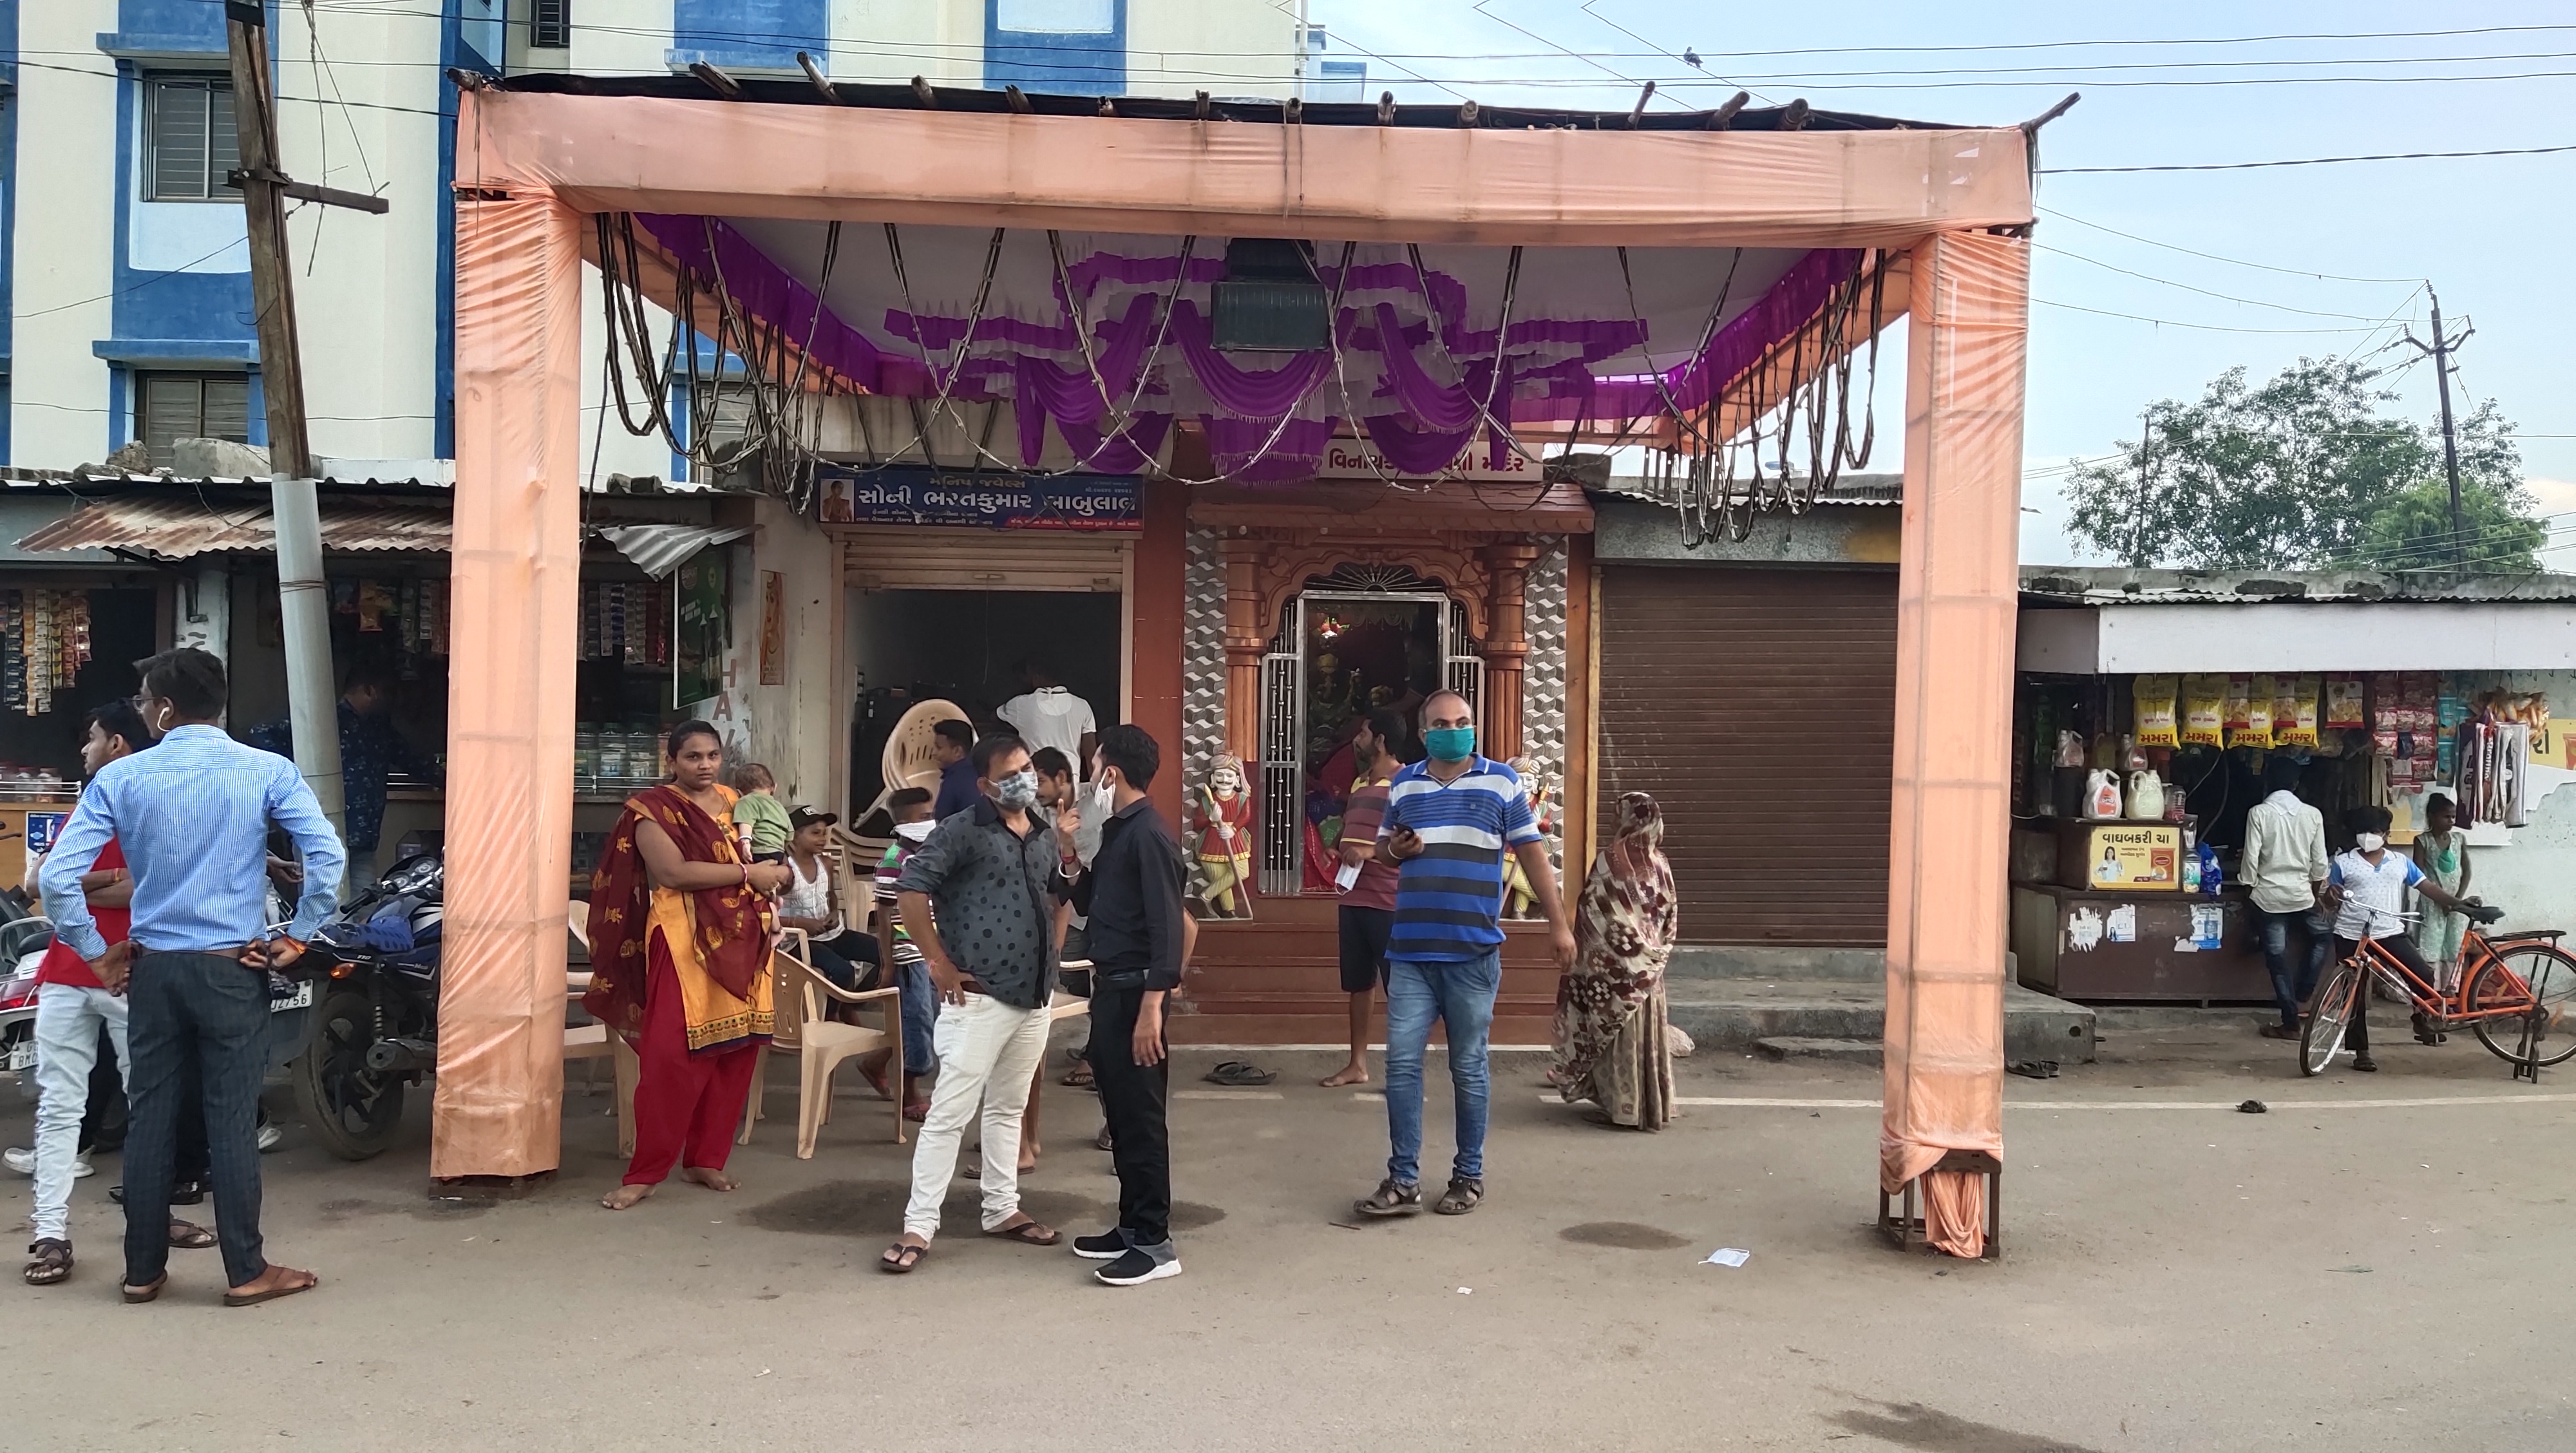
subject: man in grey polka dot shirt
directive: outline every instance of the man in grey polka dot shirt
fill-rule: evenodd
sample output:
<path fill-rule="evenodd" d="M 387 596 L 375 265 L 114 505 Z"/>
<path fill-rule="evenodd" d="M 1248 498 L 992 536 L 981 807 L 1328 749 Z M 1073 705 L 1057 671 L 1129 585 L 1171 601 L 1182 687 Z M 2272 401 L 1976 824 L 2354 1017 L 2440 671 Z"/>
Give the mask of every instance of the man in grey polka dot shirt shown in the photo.
<path fill-rule="evenodd" d="M 902 1240 L 888 1249 L 881 1264 L 888 1271 L 907 1272 L 917 1265 L 936 1234 L 965 1125 L 982 1101 L 982 1227 L 986 1233 L 1040 1246 L 1056 1245 L 1061 1236 L 1019 1209 L 1017 1152 L 1030 1086 L 1045 1052 L 1057 969 L 1052 931 L 1054 905 L 1069 893 L 1065 867 L 1075 861 L 1071 837 L 1037 803 L 1037 781 L 1021 739 L 997 734 L 975 744 L 973 759 L 982 796 L 973 807 L 944 819 L 906 861 L 896 890 L 904 928 L 923 952 L 943 1007 L 933 1036 L 940 1072 L 918 1139 Z"/>

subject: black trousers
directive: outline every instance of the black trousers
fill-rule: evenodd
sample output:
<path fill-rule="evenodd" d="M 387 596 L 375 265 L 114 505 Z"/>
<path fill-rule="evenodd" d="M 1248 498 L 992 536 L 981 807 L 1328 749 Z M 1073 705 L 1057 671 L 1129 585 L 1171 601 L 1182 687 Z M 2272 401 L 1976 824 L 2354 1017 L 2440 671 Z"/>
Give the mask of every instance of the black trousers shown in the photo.
<path fill-rule="evenodd" d="M 1136 1246 L 1155 1246 L 1168 1242 L 1171 1198 L 1167 1114 L 1169 1058 L 1151 1066 L 1136 1065 L 1132 1042 L 1145 990 L 1139 989 L 1097 989 L 1091 1001 L 1089 1057 L 1096 1087 L 1113 1142 L 1113 1162 L 1120 1184 L 1120 1227 Z"/>
<path fill-rule="evenodd" d="M 229 1286 L 254 1281 L 266 1268 L 259 1228 L 261 1188 L 256 1141 L 258 1103 L 268 1049 L 268 988 L 266 978 L 227 954 L 151 952 L 138 955 L 129 986 L 130 1126 L 125 1148 L 127 1285 L 146 1286 L 162 1276 L 168 1257 L 168 1217 L 182 1115 L 191 1077 L 201 1085 L 219 1239 Z"/>
<path fill-rule="evenodd" d="M 2427 985 L 2438 984 L 2435 971 L 2408 936 L 2400 934 L 2376 939 L 2376 945 L 2403 964 Z M 2367 978 L 2358 986 L 2346 1040 L 2356 1054 L 2368 1054 L 2369 1044 L 2366 1010 L 2377 979 Z M 2338 962 L 2352 957 L 2359 949 L 2359 941 L 2338 936 L 2335 940 L 2335 951 Z"/>

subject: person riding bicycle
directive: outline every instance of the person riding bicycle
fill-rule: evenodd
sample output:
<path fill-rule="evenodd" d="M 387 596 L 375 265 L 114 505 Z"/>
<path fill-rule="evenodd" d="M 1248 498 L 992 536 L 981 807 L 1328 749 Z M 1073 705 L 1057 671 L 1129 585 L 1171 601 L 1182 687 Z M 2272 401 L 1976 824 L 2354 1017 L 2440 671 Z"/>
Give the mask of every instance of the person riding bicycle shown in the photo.
<path fill-rule="evenodd" d="M 2410 887 L 2440 908 L 2482 919 L 2492 918 L 2477 898 L 2457 899 L 2424 874 L 2410 857 L 2389 852 L 2385 841 L 2393 815 L 2383 806 L 2363 806 L 2352 809 L 2345 820 L 2355 837 L 2355 847 L 2331 860 L 2324 898 L 2336 915 L 2333 926 L 2338 961 L 2358 953 L 2361 939 L 2370 939 L 2429 986 L 2435 982 L 2435 972 L 2406 933 L 2402 909 L 2405 890 Z M 2375 1072 L 2378 1068 L 2370 1052 L 2365 1012 L 2371 988 L 2366 978 L 2356 993 L 2349 1030 L 2355 1071 Z M 2432 1032 L 2420 1011 L 2413 1017 L 2419 1040 Z"/>

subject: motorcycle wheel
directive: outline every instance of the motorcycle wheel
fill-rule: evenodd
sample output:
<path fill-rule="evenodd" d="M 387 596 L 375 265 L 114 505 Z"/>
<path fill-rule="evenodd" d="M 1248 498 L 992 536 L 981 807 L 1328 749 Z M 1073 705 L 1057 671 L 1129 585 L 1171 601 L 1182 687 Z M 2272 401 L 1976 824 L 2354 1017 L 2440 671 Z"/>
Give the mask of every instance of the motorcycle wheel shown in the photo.
<path fill-rule="evenodd" d="M 401 1123 L 405 1084 L 400 1075 L 375 1073 L 366 1068 L 365 1055 L 374 1038 L 374 1012 L 369 996 L 357 989 L 335 988 L 327 991 L 315 1008 L 316 1024 L 311 1042 L 292 1066 L 291 1076 L 304 1119 L 324 1148 L 337 1158 L 354 1161 L 370 1159 L 388 1148 Z"/>

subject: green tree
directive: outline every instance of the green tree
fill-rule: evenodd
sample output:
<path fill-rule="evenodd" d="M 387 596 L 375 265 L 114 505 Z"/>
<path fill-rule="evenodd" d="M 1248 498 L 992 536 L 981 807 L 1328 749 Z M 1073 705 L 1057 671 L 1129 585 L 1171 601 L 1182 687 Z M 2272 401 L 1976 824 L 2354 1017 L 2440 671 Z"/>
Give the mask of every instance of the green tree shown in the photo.
<path fill-rule="evenodd" d="M 2122 444 L 2113 460 L 2079 466 L 2070 474 L 2071 531 L 2086 546 L 2130 564 L 2209 569 L 2318 568 L 2349 563 L 2409 569 L 2447 561 L 2452 539 L 2438 428 L 2384 416 L 2378 409 L 2393 398 L 2371 368 L 2345 361 L 2304 359 L 2259 386 L 2250 385 L 2244 369 L 2231 369 L 2212 382 L 2198 402 L 2163 400 L 2149 408 L 2142 441 Z M 2530 570 L 2541 538 L 2508 422 L 2490 400 L 2461 424 L 2464 530 L 2460 551 L 2473 571 Z M 2427 514 L 2425 490 L 2433 491 L 2439 507 Z"/>

